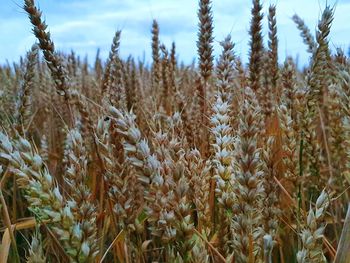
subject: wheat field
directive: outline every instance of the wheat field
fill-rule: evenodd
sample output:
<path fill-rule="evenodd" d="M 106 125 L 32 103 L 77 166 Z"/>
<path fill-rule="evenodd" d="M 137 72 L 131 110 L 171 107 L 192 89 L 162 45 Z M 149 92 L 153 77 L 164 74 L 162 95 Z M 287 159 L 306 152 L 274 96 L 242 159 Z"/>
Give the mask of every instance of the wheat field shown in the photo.
<path fill-rule="evenodd" d="M 28 16 L 37 42 L 17 63 L 0 65 L 0 263 L 11 262 L 39 263 L 44 262 L 163 262 L 192 263 L 219 262 L 252 263 L 256 262 L 307 263 L 329 262 L 350 263 L 350 190 L 350 60 L 342 49 L 330 49 L 329 38 L 335 8 L 326 5 L 317 25 L 306 25 L 298 14 L 292 17 L 310 56 L 309 64 L 302 70 L 290 56 L 281 64 L 278 55 L 278 6 L 270 5 L 267 14 L 263 14 L 261 1 L 252 0 L 249 51 L 249 61 L 247 65 L 235 54 L 235 35 L 220 40 L 221 54 L 213 58 L 213 16 L 211 0 L 198 0 L 198 16 L 197 63 L 186 65 L 179 62 L 175 43 L 168 47 L 163 44 L 160 35 L 162 25 L 150 20 L 151 64 L 147 65 L 131 56 L 125 60 L 120 57 L 120 44 L 123 40 L 123 31 L 115 31 L 107 60 L 103 62 L 98 52 L 94 61 L 83 60 L 73 52 L 66 54 L 56 50 L 42 13 L 33 0 L 23 0 L 23 10 Z M 267 20 L 269 34 L 263 37 L 262 23 Z"/>

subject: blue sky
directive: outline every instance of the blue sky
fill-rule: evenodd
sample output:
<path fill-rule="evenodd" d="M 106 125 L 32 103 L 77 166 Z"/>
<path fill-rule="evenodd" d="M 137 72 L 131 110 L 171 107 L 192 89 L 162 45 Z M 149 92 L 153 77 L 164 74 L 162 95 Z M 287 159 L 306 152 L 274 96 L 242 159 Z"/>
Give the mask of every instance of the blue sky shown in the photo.
<path fill-rule="evenodd" d="M 122 29 L 121 49 L 120 53 L 125 58 L 130 54 L 136 57 L 149 61 L 151 52 L 150 43 L 151 35 L 150 31 L 152 19 L 157 19 L 160 25 L 160 39 L 169 47 L 172 41 L 176 42 L 179 59 L 189 64 L 196 57 L 197 21 L 197 0 L 36 0 L 37 5 L 41 8 L 51 33 L 57 49 L 68 52 L 72 49 L 82 56 L 87 54 L 90 59 L 94 58 L 98 47 L 101 48 L 101 54 L 104 58 L 108 55 L 109 49 L 115 30 Z M 326 0 L 263 0 L 265 14 L 270 3 L 277 4 L 277 17 L 279 41 L 279 50 L 281 62 L 287 55 L 298 56 L 301 65 L 307 63 L 309 56 L 296 28 L 291 18 L 294 13 L 300 15 L 313 32 L 322 10 L 326 4 Z M 0 0 L 0 63 L 16 60 L 30 48 L 35 39 L 31 32 L 31 26 L 27 17 L 21 8 L 22 0 Z M 232 38 L 236 45 L 235 50 L 236 54 L 242 56 L 244 61 L 247 61 L 249 35 L 248 35 L 251 0 L 213 0 L 215 48 L 216 55 L 220 52 L 219 43 L 228 33 L 232 33 Z M 350 0 L 327 0 L 332 5 L 336 2 L 336 12 L 331 34 L 331 48 L 340 47 L 347 50 L 350 43 Z M 267 34 L 267 23 L 265 15 L 264 25 L 264 33 L 266 42 Z"/>

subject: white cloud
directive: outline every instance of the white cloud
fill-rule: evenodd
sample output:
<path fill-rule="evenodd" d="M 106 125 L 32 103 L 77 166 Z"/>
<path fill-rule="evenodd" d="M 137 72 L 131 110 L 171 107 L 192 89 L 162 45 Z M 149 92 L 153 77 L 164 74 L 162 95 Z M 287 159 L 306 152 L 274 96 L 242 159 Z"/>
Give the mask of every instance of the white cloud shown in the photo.
<path fill-rule="evenodd" d="M 97 48 L 101 48 L 101 54 L 107 56 L 115 30 L 122 29 L 121 51 L 122 57 L 127 57 L 130 53 L 137 57 L 142 57 L 144 53 L 148 61 L 151 53 L 150 45 L 151 37 L 150 31 L 153 18 L 157 19 L 160 25 L 161 40 L 168 46 L 175 40 L 180 58 L 189 64 L 196 55 L 197 23 L 197 0 L 127 0 L 121 1 L 107 0 L 36 0 L 42 10 L 57 48 L 64 51 L 68 51 L 73 48 L 77 53 L 83 56 L 87 53 L 91 59 L 95 56 Z M 299 33 L 291 19 L 292 15 L 296 13 L 302 17 L 311 30 L 315 29 L 319 16 L 326 3 L 326 0 L 264 0 L 264 7 L 265 14 L 270 3 L 277 3 L 277 16 L 280 54 L 281 60 L 287 55 L 295 56 L 299 53 L 302 64 L 308 60 L 308 54 Z M 232 38 L 235 43 L 236 54 L 241 55 L 244 61 L 247 61 L 249 35 L 248 35 L 250 16 L 251 1 L 245 0 L 213 0 L 215 48 L 216 55 L 220 52 L 219 41 L 223 39 L 228 33 L 232 33 Z M 0 63 L 4 63 L 5 59 L 16 60 L 20 55 L 24 55 L 34 41 L 28 19 L 17 3 L 12 0 L 1 0 L 0 10 L 0 42 L 2 47 L 0 51 Z M 331 36 L 331 45 L 347 48 L 349 40 L 350 25 L 348 19 L 350 4 L 349 0 L 338 0 Z M 264 33 L 267 37 L 267 24 L 265 16 L 264 21 Z M 335 1 L 327 1 L 332 5 Z"/>

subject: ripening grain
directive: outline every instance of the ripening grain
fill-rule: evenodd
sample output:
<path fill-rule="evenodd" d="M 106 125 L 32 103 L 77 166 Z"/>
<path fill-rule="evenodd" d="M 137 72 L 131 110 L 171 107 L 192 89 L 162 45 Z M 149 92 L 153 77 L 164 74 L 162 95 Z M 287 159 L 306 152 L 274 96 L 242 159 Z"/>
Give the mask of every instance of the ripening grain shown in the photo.
<path fill-rule="evenodd" d="M 0 261 L 17 262 L 175 262 L 200 263 L 204 262 L 269 263 L 350 262 L 350 236 L 347 228 L 350 218 L 345 219 L 349 201 L 350 164 L 350 60 L 342 50 L 331 51 L 329 35 L 335 10 L 326 5 L 314 34 L 297 14 L 292 17 L 311 57 L 309 66 L 303 70 L 298 69 L 294 60 L 288 57 L 281 66 L 278 62 L 278 6 L 271 5 L 264 15 L 262 1 L 252 0 L 249 63 L 244 66 L 235 52 L 235 36 L 228 35 L 224 40 L 214 39 L 212 0 L 199 0 L 198 13 L 197 65 L 183 66 L 177 61 L 176 44 L 168 47 L 162 43 L 162 25 L 155 20 L 150 21 L 150 48 L 152 52 L 152 62 L 149 67 L 131 56 L 125 61 L 119 54 L 124 32 L 115 32 L 107 61 L 102 61 L 98 52 L 94 62 L 82 61 L 75 53 L 65 54 L 57 52 L 41 11 L 32 0 L 25 0 L 23 7 L 29 18 L 37 42 L 20 62 L 0 67 L 0 186 L 1 230 Z M 213 54 L 213 41 L 220 41 L 222 52 L 217 59 Z M 267 22 L 269 31 L 267 36 L 262 35 L 262 25 Z M 269 39 L 264 47 L 264 37 Z"/>

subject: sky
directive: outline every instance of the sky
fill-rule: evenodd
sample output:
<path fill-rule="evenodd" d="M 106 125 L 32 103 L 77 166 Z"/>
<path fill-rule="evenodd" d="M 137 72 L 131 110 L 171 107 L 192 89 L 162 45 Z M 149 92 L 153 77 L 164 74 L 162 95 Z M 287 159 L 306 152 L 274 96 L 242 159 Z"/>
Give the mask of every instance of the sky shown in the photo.
<path fill-rule="evenodd" d="M 196 46 L 198 21 L 197 17 L 198 1 L 194 0 L 35 0 L 36 4 L 40 7 L 57 49 L 68 53 L 72 49 L 81 56 L 87 55 L 92 62 L 96 54 L 97 49 L 101 48 L 101 57 L 107 58 L 115 30 L 122 30 L 120 53 L 124 59 L 131 54 L 136 58 L 149 62 L 151 58 L 151 30 L 152 20 L 156 19 L 160 26 L 160 41 L 170 48 L 172 41 L 175 41 L 179 60 L 190 64 L 196 57 Z M 326 4 L 335 5 L 335 16 L 330 37 L 330 44 L 332 48 L 341 47 L 347 51 L 350 43 L 350 0 L 263 0 L 264 10 L 263 34 L 267 44 L 267 12 L 269 4 L 276 4 L 280 62 L 287 56 L 297 57 L 300 65 L 305 65 L 309 60 L 309 55 L 296 27 L 291 18 L 295 13 L 301 16 L 314 34 L 322 10 Z M 220 52 L 219 42 L 230 33 L 235 44 L 235 53 L 242 57 L 243 61 L 247 62 L 249 47 L 249 28 L 251 0 L 212 0 L 214 23 L 214 48 L 216 57 Z M 31 26 L 26 14 L 21 7 L 24 1 L 16 0 L 0 0 L 0 64 L 15 61 L 28 50 L 35 41 L 31 31 Z"/>

